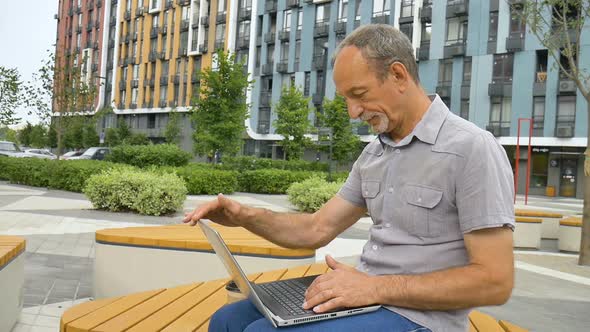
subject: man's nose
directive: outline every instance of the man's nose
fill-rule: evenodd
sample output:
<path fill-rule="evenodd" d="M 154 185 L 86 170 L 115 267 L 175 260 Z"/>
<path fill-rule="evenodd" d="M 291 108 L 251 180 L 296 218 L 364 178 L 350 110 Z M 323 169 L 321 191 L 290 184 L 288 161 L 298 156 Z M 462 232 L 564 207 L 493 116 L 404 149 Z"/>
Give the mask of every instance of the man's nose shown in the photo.
<path fill-rule="evenodd" d="M 362 106 L 356 103 L 353 103 L 349 101 L 348 103 L 347 101 L 347 105 L 349 116 L 352 119 L 356 119 L 363 113 L 364 109 Z"/>

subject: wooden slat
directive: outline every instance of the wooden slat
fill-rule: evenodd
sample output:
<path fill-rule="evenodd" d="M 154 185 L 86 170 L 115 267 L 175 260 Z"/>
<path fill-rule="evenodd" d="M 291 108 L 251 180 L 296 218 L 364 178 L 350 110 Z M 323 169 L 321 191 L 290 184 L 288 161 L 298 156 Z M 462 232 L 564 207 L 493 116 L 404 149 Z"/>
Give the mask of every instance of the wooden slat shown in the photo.
<path fill-rule="evenodd" d="M 263 272 L 261 276 L 257 278 L 255 282 L 258 283 L 270 282 L 278 280 L 287 272 L 287 269 L 278 269 L 280 270 L 276 270 L 265 272 Z"/>
<path fill-rule="evenodd" d="M 194 307 L 161 331 L 165 332 L 188 331 L 194 331 L 208 321 L 211 316 L 220 308 L 227 303 L 227 296 L 225 288 L 221 288 L 207 298 L 198 305 Z"/>
<path fill-rule="evenodd" d="M 94 311 L 99 309 L 112 303 L 120 299 L 120 296 L 115 298 L 109 298 L 91 301 L 82 303 L 72 307 L 65 311 L 62 316 L 60 322 L 60 331 L 65 332 L 65 328 L 67 324 Z"/>
<path fill-rule="evenodd" d="M 289 268 L 286 273 L 281 276 L 280 280 L 284 280 L 296 278 L 300 277 L 305 276 L 310 267 L 309 265 L 304 265 L 297 267 Z"/>
<path fill-rule="evenodd" d="M 528 330 L 516 325 L 506 321 L 500 320 L 499 323 L 502 328 L 507 332 L 528 332 Z"/>
<path fill-rule="evenodd" d="M 542 219 L 540 218 L 525 217 L 521 217 L 517 216 L 516 218 L 515 216 L 515 221 L 521 223 L 542 223 Z"/>
<path fill-rule="evenodd" d="M 524 210 L 519 209 L 515 210 L 515 216 L 532 217 L 553 218 L 562 218 L 563 214 L 551 212 L 535 210 Z"/>
<path fill-rule="evenodd" d="M 504 331 L 497 321 L 492 317 L 488 315 L 478 311 L 472 311 L 469 316 L 470 322 L 474 325 L 478 332 L 504 332 Z"/>
<path fill-rule="evenodd" d="M 216 280 L 214 281 L 206 282 L 175 301 L 159 311 L 148 317 L 144 320 L 127 331 L 140 332 L 159 331 L 172 323 L 191 309 L 196 306 L 212 294 L 224 287 L 228 280 Z"/>
<path fill-rule="evenodd" d="M 84 316 L 68 324 L 65 330 L 67 332 L 74 332 L 89 331 L 95 327 L 123 313 L 139 304 L 160 293 L 164 290 L 162 289 L 138 293 L 123 297 L 116 301 L 91 312 Z"/>
<path fill-rule="evenodd" d="M 103 331 L 107 332 L 116 331 L 123 331 L 135 325 L 156 312 L 160 310 L 182 296 L 201 285 L 201 283 L 197 283 L 195 284 L 171 288 L 155 296 L 126 312 L 100 325 L 91 331 Z"/>
<path fill-rule="evenodd" d="M 1 268 L 8 264 L 11 260 L 19 255 L 25 251 L 26 247 L 26 240 L 22 237 L 18 236 L 0 235 L 0 268 Z"/>
<path fill-rule="evenodd" d="M 306 274 L 305 273 L 306 276 L 315 275 L 326 273 L 326 271 L 330 268 L 324 263 L 314 263 L 316 264 L 312 264 Z"/>
<path fill-rule="evenodd" d="M 469 321 L 469 326 L 468 331 L 471 332 L 480 332 L 478 331 L 477 330 L 471 321 Z"/>

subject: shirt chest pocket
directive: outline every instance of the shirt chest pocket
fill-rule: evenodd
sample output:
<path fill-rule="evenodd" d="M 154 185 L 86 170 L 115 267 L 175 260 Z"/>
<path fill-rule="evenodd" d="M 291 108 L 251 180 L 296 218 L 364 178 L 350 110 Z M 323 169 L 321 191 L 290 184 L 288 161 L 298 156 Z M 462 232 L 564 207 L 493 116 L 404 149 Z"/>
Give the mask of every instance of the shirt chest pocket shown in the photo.
<path fill-rule="evenodd" d="M 437 208 L 441 202 L 443 195 L 443 191 L 439 189 L 417 185 L 406 185 L 403 192 L 406 205 L 403 214 L 403 226 L 409 234 L 424 237 L 430 237 L 440 235 L 444 230 L 443 220 L 444 216 L 441 213 L 440 208 Z"/>
<path fill-rule="evenodd" d="M 366 181 L 362 181 L 362 195 L 365 200 L 369 214 L 374 214 L 378 212 L 373 209 L 379 206 L 377 201 L 380 199 L 379 195 L 381 188 L 380 181 L 364 180 Z"/>

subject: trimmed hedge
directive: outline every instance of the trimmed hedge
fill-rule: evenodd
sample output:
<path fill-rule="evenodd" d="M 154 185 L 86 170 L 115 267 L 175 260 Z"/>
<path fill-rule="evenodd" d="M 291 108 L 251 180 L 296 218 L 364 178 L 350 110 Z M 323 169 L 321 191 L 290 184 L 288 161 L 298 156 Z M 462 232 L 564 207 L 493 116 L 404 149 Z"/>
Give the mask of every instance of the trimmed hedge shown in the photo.
<path fill-rule="evenodd" d="M 195 163 L 184 167 L 160 167 L 158 172 L 174 173 L 181 177 L 184 181 L 189 194 L 194 195 L 200 195 L 204 194 L 209 195 L 215 195 L 219 193 L 230 194 L 236 191 L 238 187 L 238 173 L 233 171 L 219 170 L 201 167 L 204 165 Z"/>
<path fill-rule="evenodd" d="M 81 192 L 90 176 L 112 168 L 130 167 L 102 161 L 88 160 L 52 160 L 32 158 L 0 158 L 0 166 L 2 178 L 14 183 L 40 187 L 46 187 L 63 190 L 77 192 Z"/>
<path fill-rule="evenodd" d="M 238 157 L 224 157 L 222 160 L 222 164 L 217 164 L 216 167 L 220 169 L 243 171 L 265 169 L 280 169 L 296 171 L 328 171 L 328 163 L 312 162 L 301 160 L 288 161 L 286 160 L 277 160 L 266 158 L 259 158 L 248 156 L 240 156 Z"/>
<path fill-rule="evenodd" d="M 158 145 L 123 145 L 112 148 L 111 152 L 107 157 L 108 161 L 127 164 L 139 167 L 145 167 L 153 165 L 158 166 L 185 166 L 191 158 L 191 154 L 179 148 L 178 146 L 169 144 L 160 144 Z"/>
<path fill-rule="evenodd" d="M 239 188 L 240 191 L 255 193 L 280 194 L 284 194 L 291 184 L 313 177 L 325 178 L 326 174 L 321 172 L 299 171 L 293 171 L 273 169 L 265 169 L 261 170 L 247 171 L 240 173 L 238 178 Z"/>
<path fill-rule="evenodd" d="M 147 215 L 160 215 L 174 212 L 181 208 L 186 197 L 186 188 L 182 179 L 174 174 L 161 174 L 127 168 L 125 169 L 112 169 L 103 173 L 94 175 L 89 180 L 83 192 L 96 208 L 114 211 L 133 211 Z"/>
<path fill-rule="evenodd" d="M 312 213 L 316 211 L 336 194 L 343 184 L 343 182 L 328 182 L 321 178 L 314 177 L 300 182 L 294 183 L 287 189 L 288 200 L 297 207 L 300 211 Z"/>

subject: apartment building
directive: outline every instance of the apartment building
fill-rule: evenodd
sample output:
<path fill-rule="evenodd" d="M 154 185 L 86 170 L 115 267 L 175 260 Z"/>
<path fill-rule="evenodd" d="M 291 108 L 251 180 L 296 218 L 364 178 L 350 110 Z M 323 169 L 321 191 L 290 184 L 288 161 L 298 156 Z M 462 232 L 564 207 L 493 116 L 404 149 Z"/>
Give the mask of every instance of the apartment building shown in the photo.
<path fill-rule="evenodd" d="M 408 36 L 415 48 L 421 82 L 427 92 L 439 94 L 453 112 L 492 132 L 506 149 L 514 167 L 519 118 L 532 119 L 533 128 L 530 185 L 531 194 L 544 194 L 548 186 L 554 188 L 557 195 L 582 197 L 583 159 L 587 129 L 587 104 L 572 82 L 558 72 L 555 61 L 536 39 L 516 17 L 523 1 L 513 0 L 273 0 L 108 0 L 60 0 L 58 49 L 82 52 L 93 49 L 91 69 L 95 69 L 101 83 L 96 109 L 109 105 L 114 107 L 116 113 L 101 124 L 102 128 L 115 126 L 115 117 L 123 117 L 135 131 L 143 131 L 156 142 L 163 141 L 163 131 L 170 111 L 174 109 L 185 115 L 199 86 L 197 71 L 214 65 L 213 52 L 220 48 L 236 53 L 238 59 L 246 62 L 245 68 L 255 82 L 246 97 L 251 109 L 247 124 L 243 154 L 281 158 L 283 154 L 272 122 L 277 118 L 272 106 L 279 100 L 282 87 L 294 84 L 300 87 L 318 113 L 324 98 L 333 98 L 335 93 L 330 58 L 339 42 L 358 26 L 371 23 L 383 23 L 395 26 Z M 578 63 L 581 68 L 590 69 L 590 27 L 582 35 Z M 527 148 L 521 148 L 518 190 L 523 193 L 526 183 Z M 182 147 L 190 151 L 192 126 L 189 117 L 184 116 Z M 366 125 L 355 129 L 365 143 L 373 139 Z M 529 122 L 522 121 L 521 142 L 528 143 Z M 90 37 L 87 30 L 91 20 L 96 30 Z M 310 121 L 317 125 L 315 113 L 310 115 Z M 308 158 L 316 157 L 311 151 Z"/>

